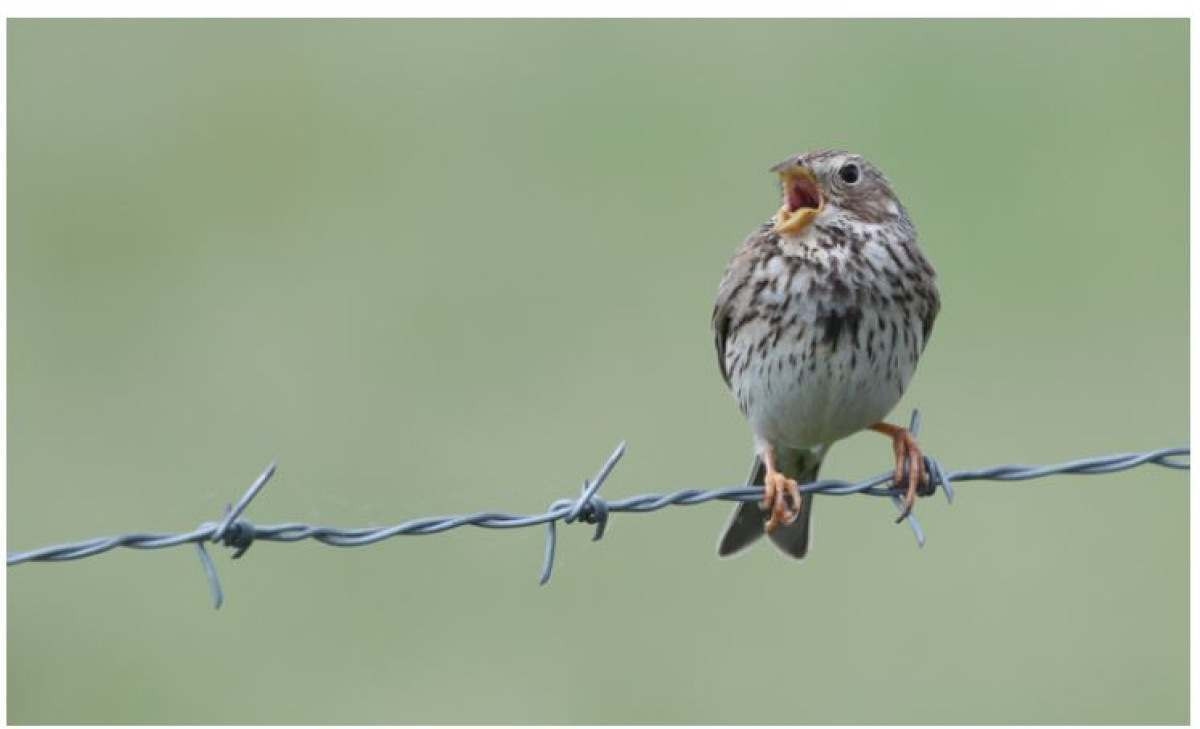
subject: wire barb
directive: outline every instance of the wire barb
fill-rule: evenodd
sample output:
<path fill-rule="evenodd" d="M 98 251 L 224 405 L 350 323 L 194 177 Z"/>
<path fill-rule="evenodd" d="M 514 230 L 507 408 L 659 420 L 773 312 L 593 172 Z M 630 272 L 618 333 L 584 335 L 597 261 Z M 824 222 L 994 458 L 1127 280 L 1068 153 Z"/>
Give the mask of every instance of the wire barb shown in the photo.
<path fill-rule="evenodd" d="M 224 596 L 214 562 L 204 546 L 209 541 L 233 549 L 233 558 L 240 558 L 255 541 L 296 542 L 311 539 L 334 547 L 356 547 L 372 545 L 397 536 L 434 534 L 465 526 L 500 529 L 546 525 L 546 537 L 539 583 L 545 585 L 552 575 L 557 546 L 557 523 L 583 522 L 594 525 L 593 542 L 603 538 L 610 516 L 615 513 L 646 513 L 672 506 L 689 506 L 715 501 L 744 502 L 762 500 L 762 486 L 737 486 L 713 490 L 687 489 L 668 494 L 647 494 L 608 502 L 597 494 L 626 451 L 622 441 L 591 479 L 584 481 L 578 498 L 555 500 L 543 514 L 526 515 L 490 512 L 454 516 L 418 518 L 389 527 L 344 529 L 293 523 L 259 527 L 240 517 L 276 472 L 276 464 L 271 462 L 234 505 L 228 507 L 220 522 L 207 522 L 191 532 L 176 534 L 137 533 L 66 543 L 7 555 L 8 566 L 31 562 L 60 562 L 94 556 L 120 547 L 136 549 L 161 549 L 188 544 L 196 546 L 216 609 L 224 603 Z M 951 504 L 955 495 L 951 484 L 978 481 L 1008 482 L 1030 480 L 1059 474 L 1092 475 L 1114 473 L 1149 464 L 1176 470 L 1190 470 L 1190 448 L 1180 447 L 1146 452 L 1108 455 L 1043 466 L 1010 464 L 948 473 L 937 460 L 926 455 L 925 466 L 931 483 L 922 493 L 932 494 L 940 487 Z M 861 494 L 889 498 L 902 510 L 900 491 L 892 482 L 892 471 L 855 483 L 831 479 L 800 485 L 801 492 L 835 495 Z M 925 544 L 925 534 L 913 513 L 905 517 L 920 547 Z M 921 429 L 920 415 L 914 411 L 909 428 L 914 435 Z"/>
<path fill-rule="evenodd" d="M 211 530 L 208 538 L 194 541 L 207 580 L 215 609 L 219 609 L 224 601 L 224 594 L 214 562 L 205 547 L 205 541 L 211 541 L 235 549 L 232 559 L 238 559 L 249 549 L 256 536 L 256 528 L 250 523 L 238 518 L 276 472 L 277 463 L 272 461 L 251 485 L 235 505 L 227 505 L 223 519 L 218 523 L 207 522 L 200 527 L 200 531 Z"/>
<path fill-rule="evenodd" d="M 591 481 L 584 481 L 580 497 L 573 502 L 569 500 L 558 500 L 551 504 L 548 514 L 555 514 L 569 505 L 571 509 L 561 517 L 566 524 L 578 520 L 597 525 L 591 541 L 597 541 L 602 538 L 607 524 L 609 510 L 606 502 L 596 495 L 598 491 L 626 450 L 626 442 L 621 442 Z M 543 563 L 538 585 L 547 585 L 552 573 L 557 541 L 556 518 L 546 522 L 547 527 Z"/>

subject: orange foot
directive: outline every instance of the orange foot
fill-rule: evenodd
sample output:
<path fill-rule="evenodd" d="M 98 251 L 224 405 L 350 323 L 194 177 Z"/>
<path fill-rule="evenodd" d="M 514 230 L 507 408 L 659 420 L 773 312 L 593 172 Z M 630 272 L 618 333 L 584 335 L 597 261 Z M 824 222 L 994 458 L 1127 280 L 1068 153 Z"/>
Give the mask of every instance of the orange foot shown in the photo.
<path fill-rule="evenodd" d="M 881 422 L 870 426 L 870 429 L 892 438 L 896 463 L 893 482 L 896 487 L 904 490 L 903 505 L 901 513 L 897 519 L 897 523 L 904 520 L 911 512 L 919 490 L 925 483 L 928 477 L 925 467 L 924 457 L 914 436 L 907 429 L 886 423 Z"/>
<path fill-rule="evenodd" d="M 802 501 L 798 483 L 777 470 L 773 453 L 769 448 L 763 455 L 767 472 L 764 481 L 764 498 L 760 505 L 763 510 L 769 510 L 771 515 L 765 525 L 765 531 L 769 534 L 782 524 L 791 525 L 798 517 Z"/>

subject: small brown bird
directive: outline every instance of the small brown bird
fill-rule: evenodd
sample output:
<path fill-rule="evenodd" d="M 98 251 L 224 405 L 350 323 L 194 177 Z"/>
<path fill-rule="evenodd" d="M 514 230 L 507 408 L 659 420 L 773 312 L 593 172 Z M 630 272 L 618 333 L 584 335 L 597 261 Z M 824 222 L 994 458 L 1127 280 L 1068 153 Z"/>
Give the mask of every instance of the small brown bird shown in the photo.
<path fill-rule="evenodd" d="M 764 502 L 739 504 L 725 530 L 717 550 L 722 557 L 740 551 L 766 533 L 784 554 L 800 559 L 807 553 L 813 494 L 800 494 L 797 484 L 815 481 L 823 458 L 833 443 L 866 428 L 891 437 L 895 458 L 894 483 L 905 490 L 903 517 L 911 510 L 919 487 L 926 483 L 925 462 L 915 439 L 907 429 L 881 421 L 902 396 L 929 339 L 940 304 L 934 270 L 918 248 L 916 230 L 885 176 L 862 156 L 842 151 L 822 150 L 794 156 L 771 168 L 780 178 L 783 202 L 777 213 L 744 241 L 729 264 L 719 287 L 712 320 L 719 368 L 751 427 L 757 453 L 748 483 L 764 486 Z"/>

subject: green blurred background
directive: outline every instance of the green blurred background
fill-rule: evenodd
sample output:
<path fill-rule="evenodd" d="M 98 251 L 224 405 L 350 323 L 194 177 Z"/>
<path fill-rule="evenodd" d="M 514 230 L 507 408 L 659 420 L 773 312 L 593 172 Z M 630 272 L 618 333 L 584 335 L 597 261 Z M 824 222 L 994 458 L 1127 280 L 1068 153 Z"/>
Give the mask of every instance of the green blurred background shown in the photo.
<path fill-rule="evenodd" d="M 922 407 L 925 446 L 949 468 L 1046 461 L 1187 443 L 1187 22 L 787 22 L 19 21 L 8 24 L 9 550 L 126 531 L 178 531 L 217 517 L 272 457 L 281 473 L 249 510 L 251 520 L 361 526 L 484 509 L 535 512 L 574 492 L 621 438 L 630 451 L 604 490 L 608 496 L 738 484 L 750 462 L 749 432 L 718 376 L 707 322 L 717 282 L 733 247 L 777 205 L 769 164 L 802 149 L 835 145 L 864 153 L 891 175 L 941 276 L 944 309 L 917 376 L 894 419 Z M 939 496 L 918 506 L 930 541 L 921 551 L 884 500 L 823 497 L 817 509 L 812 557 L 796 565 L 761 547 L 740 560 L 717 561 L 714 544 L 729 507 L 715 504 L 614 518 L 602 543 L 590 544 L 590 527 L 565 527 L 554 581 L 537 587 L 543 532 L 464 530 L 345 551 L 314 544 L 258 544 L 238 563 L 216 554 L 229 601 L 214 613 L 194 550 L 112 553 L 79 562 L 8 569 L 8 719 L 13 722 L 1155 723 L 1188 721 L 1188 478 L 1148 468 L 1115 476 L 962 487 L 952 509 Z M 890 467 L 890 447 L 867 433 L 834 448 L 823 474 L 858 479 Z"/>

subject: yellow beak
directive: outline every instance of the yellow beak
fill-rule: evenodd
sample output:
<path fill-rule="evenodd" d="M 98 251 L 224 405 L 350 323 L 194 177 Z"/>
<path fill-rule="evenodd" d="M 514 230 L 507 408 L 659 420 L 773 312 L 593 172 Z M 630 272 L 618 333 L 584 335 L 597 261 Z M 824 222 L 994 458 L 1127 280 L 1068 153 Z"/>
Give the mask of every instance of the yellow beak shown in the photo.
<path fill-rule="evenodd" d="M 780 233 L 795 234 L 804 230 L 822 210 L 824 205 L 824 197 L 815 178 L 807 169 L 790 165 L 779 171 L 783 192 L 783 203 L 775 217 L 775 229 Z"/>

